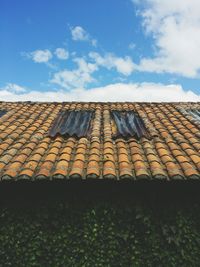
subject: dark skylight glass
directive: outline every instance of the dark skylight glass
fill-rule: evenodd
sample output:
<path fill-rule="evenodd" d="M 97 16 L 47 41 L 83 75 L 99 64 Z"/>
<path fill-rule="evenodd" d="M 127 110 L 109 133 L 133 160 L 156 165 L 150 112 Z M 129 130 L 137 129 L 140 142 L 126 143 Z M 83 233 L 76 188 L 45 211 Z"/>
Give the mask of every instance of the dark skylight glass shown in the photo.
<path fill-rule="evenodd" d="M 192 110 L 187 110 L 188 114 L 195 118 L 196 119 L 200 121 L 200 110 L 196 109 L 190 109 Z"/>
<path fill-rule="evenodd" d="M 74 136 L 79 138 L 84 137 L 88 137 L 90 133 L 91 127 L 91 120 L 93 116 L 93 111 L 82 111 L 84 110 L 78 111 L 73 110 L 69 111 L 65 110 L 60 113 L 54 122 L 49 132 L 50 137 L 54 137 L 59 134 L 63 136 Z"/>
<path fill-rule="evenodd" d="M 111 113 L 117 128 L 117 132 L 113 135 L 114 138 L 118 138 L 122 137 L 126 139 L 132 137 L 139 139 L 142 137 L 144 137 L 149 138 L 149 134 L 147 130 L 143 121 L 138 114 L 132 111 L 111 111 Z"/>
<path fill-rule="evenodd" d="M 0 118 L 6 114 L 8 112 L 5 110 L 0 110 Z"/>

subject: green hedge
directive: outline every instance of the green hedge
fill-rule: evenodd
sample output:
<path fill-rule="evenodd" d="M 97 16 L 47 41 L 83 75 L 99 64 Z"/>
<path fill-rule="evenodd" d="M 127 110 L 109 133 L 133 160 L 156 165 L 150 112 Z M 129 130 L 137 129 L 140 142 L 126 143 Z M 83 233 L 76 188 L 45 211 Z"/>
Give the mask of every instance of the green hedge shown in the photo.
<path fill-rule="evenodd" d="M 148 267 L 146 266 L 161 267 L 179 266 L 184 267 L 200 266 L 200 205 L 196 204 L 171 206 L 167 205 L 126 203 L 122 204 L 118 203 L 98 201 L 94 203 L 63 202 L 61 201 L 56 203 L 49 202 L 34 206 L 20 207 L 2 207 L 0 210 L 0 266 L 4 267 L 8 266 L 21 267 L 36 266 L 47 267 L 99 266 Z"/>

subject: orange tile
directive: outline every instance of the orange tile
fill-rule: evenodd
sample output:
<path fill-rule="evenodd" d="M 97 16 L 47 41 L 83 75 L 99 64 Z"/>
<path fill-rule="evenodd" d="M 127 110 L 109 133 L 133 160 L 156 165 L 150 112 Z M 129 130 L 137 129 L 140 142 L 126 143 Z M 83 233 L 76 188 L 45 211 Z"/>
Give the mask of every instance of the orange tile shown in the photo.
<path fill-rule="evenodd" d="M 106 161 L 103 166 L 103 174 L 104 178 L 106 175 L 109 179 L 109 177 L 112 178 L 116 177 L 116 173 L 115 164 L 111 161 Z"/>
<path fill-rule="evenodd" d="M 49 161 L 53 163 L 55 163 L 57 155 L 55 154 L 49 154 L 45 157 L 45 161 Z"/>
<path fill-rule="evenodd" d="M 137 154 L 141 154 L 141 148 L 137 147 L 130 147 L 130 151 L 131 155 Z"/>
<path fill-rule="evenodd" d="M 111 148 L 105 148 L 104 150 L 104 154 L 114 154 L 114 150 Z"/>
<path fill-rule="evenodd" d="M 186 177 L 188 178 L 192 178 L 193 176 L 197 176 L 198 178 L 199 174 L 198 171 L 189 163 L 183 162 L 185 163 L 181 163 L 181 166 Z"/>
<path fill-rule="evenodd" d="M 76 160 L 76 162 L 75 160 L 72 166 L 72 171 L 74 169 L 78 169 L 83 170 L 84 165 L 84 161 L 80 160 Z"/>
<path fill-rule="evenodd" d="M 24 163 L 27 158 L 27 155 L 23 154 L 20 155 L 19 154 L 16 158 L 15 156 L 15 161 L 22 163 Z"/>
<path fill-rule="evenodd" d="M 59 148 L 54 146 L 55 147 L 49 148 L 51 149 L 47 152 L 50 154 L 53 154 L 58 155 L 59 151 Z"/>
<path fill-rule="evenodd" d="M 122 162 L 128 162 L 129 163 L 130 162 L 127 154 L 119 154 L 118 158 L 119 157 L 118 159 L 119 163 Z"/>
<path fill-rule="evenodd" d="M 183 151 L 182 151 L 178 149 L 174 149 L 172 153 L 173 153 L 173 155 L 177 158 L 178 157 L 183 156 Z"/>
<path fill-rule="evenodd" d="M 44 155 L 46 151 L 46 149 L 44 148 L 37 148 L 35 151 L 36 154 Z"/>
<path fill-rule="evenodd" d="M 6 164 L 8 164 L 12 158 L 12 155 L 6 154 L 8 155 L 5 155 L 0 158 L 0 162 L 2 162 Z"/>
<path fill-rule="evenodd" d="M 61 160 L 69 161 L 70 161 L 70 160 L 72 156 L 72 154 L 68 154 L 64 153 L 60 155 L 58 159 L 58 160 L 63 161 Z"/>
<path fill-rule="evenodd" d="M 6 163 L 2 162 L 0 162 L 0 168 L 1 172 L 2 170 L 6 165 Z"/>
<path fill-rule="evenodd" d="M 180 163 L 187 163 L 188 161 L 188 160 L 185 156 L 179 155 L 181 156 L 176 156 L 176 160 Z"/>
<path fill-rule="evenodd" d="M 85 158 L 85 154 L 76 154 L 75 157 L 74 161 L 75 159 L 75 161 L 78 160 L 83 161 L 84 163 Z"/>
<path fill-rule="evenodd" d="M 138 154 L 134 154 L 130 156 L 132 157 L 131 158 L 133 162 L 138 161 L 144 161 L 144 159 L 142 155 Z"/>
<path fill-rule="evenodd" d="M 194 155 L 190 155 L 190 157 L 195 164 L 196 164 L 200 163 L 200 156 L 196 155 L 192 154 Z"/>
<path fill-rule="evenodd" d="M 10 163 L 12 164 L 8 165 L 7 169 L 4 174 L 5 175 L 12 177 L 16 177 L 20 169 L 20 167 L 23 165 L 19 162 L 13 162 L 15 163 Z"/>
<path fill-rule="evenodd" d="M 134 167 L 134 171 L 135 171 L 137 177 L 145 175 L 143 176 L 149 176 L 149 173 L 145 164 L 143 164 L 145 163 L 141 161 L 137 161 L 133 163 Z"/>
<path fill-rule="evenodd" d="M 98 162 L 100 159 L 99 155 L 95 154 L 90 154 L 89 159 L 89 161 L 94 161 Z"/>
<path fill-rule="evenodd" d="M 34 171 L 30 169 L 23 169 L 19 174 L 18 176 L 19 178 L 23 176 L 26 176 L 30 178 L 31 179 L 34 173 Z"/>
<path fill-rule="evenodd" d="M 155 155 L 151 154 L 148 154 L 147 157 L 148 162 L 159 162 L 159 158 L 154 154 Z"/>
<path fill-rule="evenodd" d="M 160 175 L 164 177 L 164 176 L 167 177 L 167 176 L 164 170 L 163 169 L 162 165 L 158 162 L 157 161 L 153 161 L 151 162 L 150 163 L 150 170 L 153 176 L 160 176 Z"/>
<path fill-rule="evenodd" d="M 27 164 L 26 162 L 24 166 L 21 167 L 24 169 L 29 169 L 33 171 L 35 170 L 38 165 L 38 162 L 31 160 L 27 162 Z"/>
<path fill-rule="evenodd" d="M 73 147 L 67 147 L 69 146 L 65 147 L 61 150 L 62 155 L 63 154 L 71 154 L 73 149 Z"/>
<path fill-rule="evenodd" d="M 96 178 L 98 178 L 100 174 L 99 165 L 96 161 L 90 160 L 92 161 L 89 161 L 87 168 L 87 177 Z"/>
<path fill-rule="evenodd" d="M 34 154 L 30 157 L 29 161 L 30 160 L 38 162 L 41 160 L 42 156 L 41 154 Z"/>
<path fill-rule="evenodd" d="M 154 179 L 162 177 L 169 179 L 185 179 L 198 178 L 200 173 L 200 136 L 199 129 L 200 125 L 192 117 L 182 113 L 178 108 L 199 108 L 199 104 L 181 103 L 166 104 L 160 103 L 147 104 L 143 103 L 82 103 L 36 103 L 32 104 L 24 103 L 1 103 L 5 109 L 8 108 L 12 110 L 1 119 L 0 130 L 0 136 L 1 140 L 0 149 L 0 177 L 18 179 L 18 177 L 32 179 L 36 176 L 40 178 L 64 178 L 69 177 L 90 178 L 109 178 L 120 179 L 125 178 L 136 179 Z M 93 109 L 95 114 L 91 132 L 89 139 L 83 138 L 79 140 L 74 138 L 64 138 L 58 135 L 53 141 L 48 135 L 48 131 L 57 115 L 62 108 L 71 109 Z M 127 140 L 120 139 L 112 140 L 112 134 L 116 129 L 111 119 L 110 112 L 111 109 L 120 110 L 136 110 L 142 118 L 151 136 L 150 140 L 145 139 L 137 140 L 134 138 Z"/>
<path fill-rule="evenodd" d="M 86 147 L 82 148 L 83 147 L 78 147 L 76 150 L 76 154 L 85 154 L 86 152 Z"/>
<path fill-rule="evenodd" d="M 64 175 L 62 176 L 66 177 L 68 172 L 69 166 L 69 162 L 62 160 L 58 162 L 55 168 L 55 171 L 53 172 L 53 176 L 58 175 Z"/>

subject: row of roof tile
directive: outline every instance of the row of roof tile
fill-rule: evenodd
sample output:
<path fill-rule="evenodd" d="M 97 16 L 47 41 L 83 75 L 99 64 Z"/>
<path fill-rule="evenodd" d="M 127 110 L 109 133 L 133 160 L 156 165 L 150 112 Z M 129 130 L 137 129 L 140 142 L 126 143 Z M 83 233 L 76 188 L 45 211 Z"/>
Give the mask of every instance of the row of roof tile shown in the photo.
<path fill-rule="evenodd" d="M 130 179 L 134 180 L 143 179 L 161 179 L 165 180 L 184 179 L 200 179 L 200 136 L 199 131 L 200 125 L 197 119 L 192 118 L 187 112 L 187 109 L 194 108 L 200 109 L 200 104 L 182 103 L 165 104 L 159 103 L 39 103 L 11 103 L 1 102 L 0 109 L 6 109 L 8 112 L 0 118 L 0 180 L 14 180 L 27 179 L 31 180 L 42 179 L 68 179 L 73 178 L 88 179 L 92 178 L 105 179 Z M 57 116 L 62 109 L 76 110 L 93 109 L 95 114 L 92 124 L 92 129 L 90 138 L 83 138 L 77 139 L 73 137 L 66 138 L 59 136 L 52 138 L 48 135 L 50 127 Z M 137 112 L 143 120 L 150 135 L 149 139 L 143 137 L 139 140 L 132 138 L 125 140 L 121 138 L 113 140 L 112 136 L 115 131 L 115 127 L 112 123 L 110 114 L 110 110 L 133 110 Z"/>

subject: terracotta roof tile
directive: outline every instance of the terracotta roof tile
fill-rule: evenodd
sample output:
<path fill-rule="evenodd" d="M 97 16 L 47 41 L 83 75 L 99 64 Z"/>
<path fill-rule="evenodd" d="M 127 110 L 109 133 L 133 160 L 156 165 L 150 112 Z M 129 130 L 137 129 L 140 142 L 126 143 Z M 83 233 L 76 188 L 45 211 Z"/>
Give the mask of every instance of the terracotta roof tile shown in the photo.
<path fill-rule="evenodd" d="M 200 179 L 200 122 L 187 113 L 188 109 L 200 108 L 199 103 L 122 103 L 34 103 L 26 102 L 12 103 L 0 102 L 0 109 L 6 109 L 8 112 L 0 118 L 0 179 L 4 180 L 8 179 L 12 180 L 27 179 L 33 180 L 42 179 L 72 179 L 76 178 L 83 179 L 114 179 L 116 180 L 127 179 L 135 180 L 144 179 L 150 180 L 155 179 L 174 180 L 179 179 Z M 62 109 L 71 110 L 94 110 L 94 116 L 90 135 L 88 139 L 84 138 L 77 139 L 73 137 L 64 137 L 59 135 L 54 138 L 50 138 L 48 134 L 53 122 Z M 150 136 L 149 140 L 145 138 L 138 139 L 132 138 L 125 140 L 122 138 L 113 139 L 112 137 L 116 132 L 117 128 L 110 115 L 111 110 L 132 111 L 136 111 L 142 119 Z"/>
<path fill-rule="evenodd" d="M 60 158 L 58 162 L 56 163 L 54 172 L 52 174 L 53 177 L 56 178 L 65 178 L 67 176 L 69 165 L 69 161 L 65 160 Z"/>

